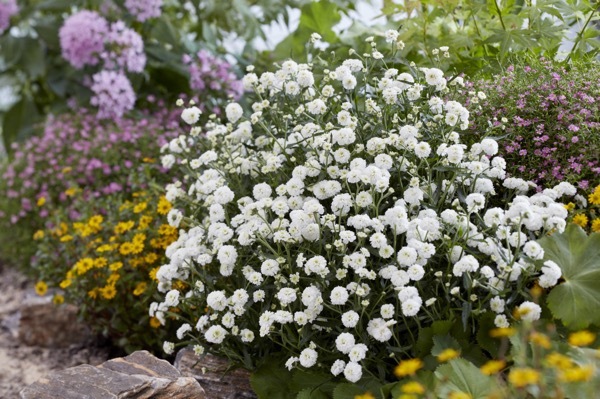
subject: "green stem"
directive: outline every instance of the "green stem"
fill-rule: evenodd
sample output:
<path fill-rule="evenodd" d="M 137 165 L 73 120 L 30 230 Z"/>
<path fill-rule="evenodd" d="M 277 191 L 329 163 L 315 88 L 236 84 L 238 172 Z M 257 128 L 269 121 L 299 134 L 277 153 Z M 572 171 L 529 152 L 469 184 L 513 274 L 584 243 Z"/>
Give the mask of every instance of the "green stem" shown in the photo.
<path fill-rule="evenodd" d="M 600 7 L 600 5 L 599 5 L 594 9 L 592 10 L 583 27 L 578 34 L 575 42 L 567 57 L 564 62 L 568 64 L 574 52 L 578 46 L 586 29 L 592 18 L 596 12 Z"/>
<path fill-rule="evenodd" d="M 503 20 L 502 13 L 498 5 L 497 0 L 494 0 L 494 4 L 498 15 L 499 17 L 500 22 L 503 29 L 505 31 L 507 30 Z"/>

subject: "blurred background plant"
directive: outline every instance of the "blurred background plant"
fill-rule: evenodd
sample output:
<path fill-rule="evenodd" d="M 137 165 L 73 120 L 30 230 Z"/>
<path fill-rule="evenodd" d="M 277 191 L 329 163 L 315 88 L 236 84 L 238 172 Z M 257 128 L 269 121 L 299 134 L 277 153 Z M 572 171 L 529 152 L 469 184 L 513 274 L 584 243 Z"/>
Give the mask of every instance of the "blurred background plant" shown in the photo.
<path fill-rule="evenodd" d="M 25 271 L 31 273 L 30 261 L 37 249 L 37 242 L 32 239 L 36 231 L 45 229 L 56 223 L 57 214 L 69 219 L 60 222 L 78 221 L 85 209 L 86 202 L 96 202 L 107 196 L 117 195 L 124 199 L 135 191 L 147 189 L 151 182 L 164 185 L 166 177 L 154 163 L 161 146 L 180 133 L 178 114 L 164 109 L 151 113 L 140 113 L 139 118 L 119 119 L 112 121 L 98 121 L 94 114 L 82 110 L 49 119 L 42 136 L 34 137 L 22 144 L 13 144 L 14 156 L 1 169 L 0 190 L 4 196 L 0 204 L 0 240 L 3 244 L 0 257 L 6 264 L 18 266 Z"/>
<path fill-rule="evenodd" d="M 570 333 L 558 330 L 554 324 L 539 322 L 534 324 L 523 322 L 512 328 L 496 329 L 491 331 L 492 339 L 497 341 L 498 352 L 494 354 L 494 358 L 482 363 L 463 357 L 459 346 L 437 345 L 431 352 L 431 361 L 427 363 L 418 358 L 401 361 L 395 369 L 395 373 L 401 380 L 383 387 L 377 398 L 392 398 L 414 399 L 437 398 L 468 399 L 488 398 L 501 399 L 515 398 L 548 399 L 571 398 L 592 398 L 600 386 L 598 350 L 594 348 L 597 341 L 596 334 L 587 330 L 583 330 Z"/>
<path fill-rule="evenodd" d="M 600 64 L 594 61 L 572 61 L 569 66 L 544 58 L 514 56 L 509 59 L 510 63 L 500 72 L 490 77 L 477 78 L 467 84 L 464 93 L 464 100 L 471 113 L 471 123 L 466 136 L 467 140 L 477 140 L 486 135 L 496 137 L 500 140 L 500 152 L 507 162 L 507 173 L 536 183 L 538 190 L 566 181 L 572 183 L 586 194 L 600 178 Z"/>
<path fill-rule="evenodd" d="M 93 330 L 127 352 L 142 349 L 157 351 L 162 347 L 162 340 L 175 331 L 161 331 L 159 321 L 148 316 L 148 308 L 151 301 L 156 300 L 156 270 L 166 259 L 164 253 L 167 246 L 177 239 L 178 231 L 166 223 L 166 216 L 172 205 L 154 190 L 147 189 L 143 191 L 112 192 L 92 202 L 88 201 L 81 191 L 75 191 L 74 200 L 80 210 L 80 215 L 74 220 L 67 209 L 59 209 L 45 228 L 39 230 L 33 235 L 38 247 L 37 254 L 31 265 L 36 274 L 38 293 L 43 295 L 48 290 L 53 293 L 54 302 L 58 304 L 66 302 L 78 305 L 80 315 Z M 145 182 L 141 181 L 138 187 L 143 187 Z"/>
<path fill-rule="evenodd" d="M 100 1 L 96 0 L 22 0 L 17 7 L 14 0 L 3 0 L 0 9 L 0 79 L 3 94 L 0 106 L 5 144 L 30 136 L 48 113 L 60 113 L 68 109 L 69 99 L 87 106 L 93 96 L 95 106 L 103 105 L 101 98 L 111 98 L 126 110 L 133 107 L 133 97 L 143 98 L 152 93 L 171 103 L 181 94 L 209 99 L 189 83 L 192 72 L 182 60 L 185 55 L 194 59 L 201 49 L 214 56 L 227 53 L 227 61 L 242 67 L 251 63 L 261 68 L 290 57 L 302 61 L 306 56 L 306 44 L 312 32 L 321 34 L 327 50 L 353 49 L 360 53 L 369 51 L 363 38 L 396 27 L 406 46 L 403 55 L 421 65 L 432 65 L 435 60 L 431 50 L 446 46 L 451 49 L 441 68 L 468 74 L 496 72 L 508 62 L 509 55 L 522 54 L 576 60 L 596 55 L 598 50 L 598 5 L 590 0 L 493 1 L 485 0 L 406 1 L 401 3 L 375 0 L 356 2 L 345 0 L 237 0 L 232 3 L 215 0 L 192 0 L 184 2 L 157 0 L 142 2 L 131 0 Z M 84 10 L 94 12 L 98 35 L 77 37 L 81 40 L 95 38 L 98 52 L 89 55 L 100 58 L 86 66 L 72 65 L 59 36 L 69 36 L 64 23 Z M 146 60 L 142 68 L 121 67 L 121 76 L 114 77 L 115 60 L 130 52 L 132 42 Z M 123 101 L 114 100 L 120 93 L 100 88 L 114 86 L 115 82 L 127 95 Z M 114 76 L 100 75 L 91 79 L 107 63 Z M 122 78 L 130 81 L 131 88 Z"/>
<path fill-rule="evenodd" d="M 571 61 L 597 55 L 599 47 L 597 24 L 599 5 L 593 0 L 468 0 L 445 0 L 441 1 L 421 0 L 407 0 L 400 4 L 385 0 L 382 12 L 400 26 L 400 39 L 406 43 L 407 58 L 419 64 L 433 63 L 430 50 L 442 46 L 449 46 L 452 50 L 446 62 L 447 68 L 471 75 L 481 71 L 494 72 L 507 63 L 511 55 L 528 54 L 535 57 L 557 58 Z"/>

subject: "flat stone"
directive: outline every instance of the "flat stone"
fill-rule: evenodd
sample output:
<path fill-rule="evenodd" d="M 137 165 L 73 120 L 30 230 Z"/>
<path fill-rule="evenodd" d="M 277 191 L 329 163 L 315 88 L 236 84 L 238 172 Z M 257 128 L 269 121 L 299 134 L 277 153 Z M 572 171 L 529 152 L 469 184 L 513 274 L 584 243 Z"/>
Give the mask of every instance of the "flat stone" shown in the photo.
<path fill-rule="evenodd" d="M 26 345 L 32 346 L 49 347 L 68 347 L 72 345 L 81 345 L 90 341 L 92 336 L 91 332 L 87 326 L 77 319 L 78 310 L 76 306 L 68 304 L 57 306 L 52 303 L 52 297 L 48 296 L 46 297 L 26 297 L 20 307 L 20 315 L 18 331 L 18 337 L 20 342 Z"/>
<path fill-rule="evenodd" d="M 183 376 L 191 377 L 198 381 L 206 392 L 207 397 L 217 399 L 255 399 L 257 397 L 250 385 L 250 372 L 242 368 L 230 369 L 230 365 L 229 360 L 209 354 L 197 356 L 191 348 L 184 348 L 178 352 L 174 365 Z"/>
<path fill-rule="evenodd" d="M 39 380 L 22 390 L 19 395 L 23 399 L 133 399 L 205 399 L 209 397 L 195 379 L 181 376 L 174 367 L 167 362 L 156 358 L 144 350 L 126 357 L 110 360 L 97 367 L 89 365 L 82 365 L 57 372 Z"/>
<path fill-rule="evenodd" d="M 98 367 L 129 375 L 145 375 L 151 377 L 157 377 L 175 379 L 181 378 L 181 373 L 166 360 L 159 359 L 151 354 L 147 351 L 137 351 L 126 357 L 109 360 Z"/>

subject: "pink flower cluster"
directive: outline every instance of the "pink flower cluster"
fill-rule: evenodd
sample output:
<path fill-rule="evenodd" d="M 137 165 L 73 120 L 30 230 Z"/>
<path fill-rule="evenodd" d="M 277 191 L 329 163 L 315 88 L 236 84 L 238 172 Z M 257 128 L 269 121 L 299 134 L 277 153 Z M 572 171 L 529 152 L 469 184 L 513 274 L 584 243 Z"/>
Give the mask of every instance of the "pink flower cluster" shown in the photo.
<path fill-rule="evenodd" d="M 90 103 L 94 106 L 98 107 L 98 118 L 103 119 L 120 118 L 128 111 L 134 108 L 136 98 L 135 93 L 128 78 L 121 72 L 103 70 L 92 76 L 93 82 L 91 88 L 94 94 L 91 99 Z"/>
<path fill-rule="evenodd" d="M 184 56 L 183 62 L 188 66 L 188 70 L 190 74 L 190 88 L 196 92 L 202 103 L 207 103 L 206 99 L 223 98 L 225 101 L 229 96 L 238 99 L 243 94 L 243 86 L 241 82 L 233 71 L 232 65 L 225 60 L 219 58 L 211 54 L 205 50 L 201 50 L 196 55 L 196 57 Z"/>
<path fill-rule="evenodd" d="M 146 63 L 143 40 L 139 34 L 125 25 L 121 20 L 110 25 L 106 19 L 93 11 L 83 10 L 66 19 L 59 33 L 62 55 L 73 67 L 80 69 L 87 65 L 96 65 L 102 60 L 104 69 L 114 69 L 132 72 L 142 72 Z"/>
<path fill-rule="evenodd" d="M 0 34 L 7 30 L 10 25 L 10 18 L 17 13 L 19 9 L 16 0 L 0 0 Z"/>
<path fill-rule="evenodd" d="M 66 19 L 59 33 L 63 57 L 75 68 L 80 69 L 87 65 L 95 66 L 101 62 L 101 71 L 92 76 L 91 90 L 94 94 L 91 100 L 91 104 L 99 108 L 98 118 L 111 118 L 120 117 L 126 112 L 134 108 L 136 97 L 131 84 L 124 72 L 142 73 L 146 64 L 143 40 L 139 34 L 126 26 L 122 20 L 109 24 L 107 20 L 94 11 L 83 10 Z"/>
<path fill-rule="evenodd" d="M 125 0 L 125 7 L 138 21 L 143 22 L 149 19 L 157 17 L 161 15 L 162 0 Z"/>
<path fill-rule="evenodd" d="M 146 62 L 146 56 L 144 52 L 144 44 L 140 34 L 127 27 L 121 20 L 111 24 L 110 30 L 105 37 L 105 50 L 101 56 L 104 61 L 104 68 L 109 69 L 126 70 L 130 72 L 141 73 L 144 69 Z"/>
<path fill-rule="evenodd" d="M 567 180 L 585 190 L 592 183 L 600 178 L 600 68 L 597 64 L 573 65 L 569 70 L 548 60 L 541 59 L 532 65 L 508 67 L 505 72 L 489 80 L 477 81 L 468 85 L 467 91 L 473 92 L 482 91 L 488 97 L 484 100 L 478 100 L 471 94 L 469 108 L 471 112 L 472 132 L 480 134 L 485 132 L 489 123 L 493 125 L 492 135 L 503 136 L 501 153 L 506 158 L 510 174 L 536 182 L 539 189 Z"/>
<path fill-rule="evenodd" d="M 74 219 L 78 217 L 79 210 L 72 207 L 68 189 L 76 186 L 83 198 L 92 199 L 133 189 L 138 183 L 134 178 L 149 166 L 157 172 L 158 166 L 150 160 L 159 158 L 159 148 L 181 134 L 179 111 L 167 111 L 164 104 L 155 104 L 156 111 L 143 113 L 140 118 L 117 119 L 110 121 L 99 121 L 83 109 L 57 117 L 50 117 L 41 136 L 32 138 L 22 144 L 13 144 L 14 156 L 0 175 L 0 195 L 8 199 L 0 205 L 9 208 L 0 209 L 0 224 L 2 228 L 19 223 L 20 228 L 39 229 L 50 220 L 52 206 L 65 207 Z M 45 200 L 44 206 L 38 206 L 37 202 L 42 196 Z M 163 179 L 162 173 L 155 173 L 155 178 Z"/>
<path fill-rule="evenodd" d="M 109 25 L 105 18 L 93 11 L 83 10 L 67 18 L 64 23 L 59 32 L 62 55 L 73 67 L 80 69 L 87 65 L 97 65 L 100 59 L 100 55 L 104 50 L 104 44 L 105 38 L 109 31 Z"/>

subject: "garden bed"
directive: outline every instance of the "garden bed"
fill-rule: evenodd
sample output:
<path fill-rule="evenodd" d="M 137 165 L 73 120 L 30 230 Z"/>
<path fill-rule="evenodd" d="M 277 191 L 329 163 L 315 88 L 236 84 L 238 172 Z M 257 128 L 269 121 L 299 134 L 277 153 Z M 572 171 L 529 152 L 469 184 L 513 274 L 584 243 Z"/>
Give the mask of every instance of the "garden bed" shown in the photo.
<path fill-rule="evenodd" d="M 13 269 L 0 266 L 0 397 L 6 399 L 17 398 L 20 390 L 51 372 L 82 364 L 98 365 L 109 358 L 109 350 L 101 345 L 81 346 L 74 345 L 63 348 L 46 348 L 21 344 L 18 338 L 19 309 L 21 304 L 27 296 L 34 295 L 33 284 L 22 275 Z"/>

